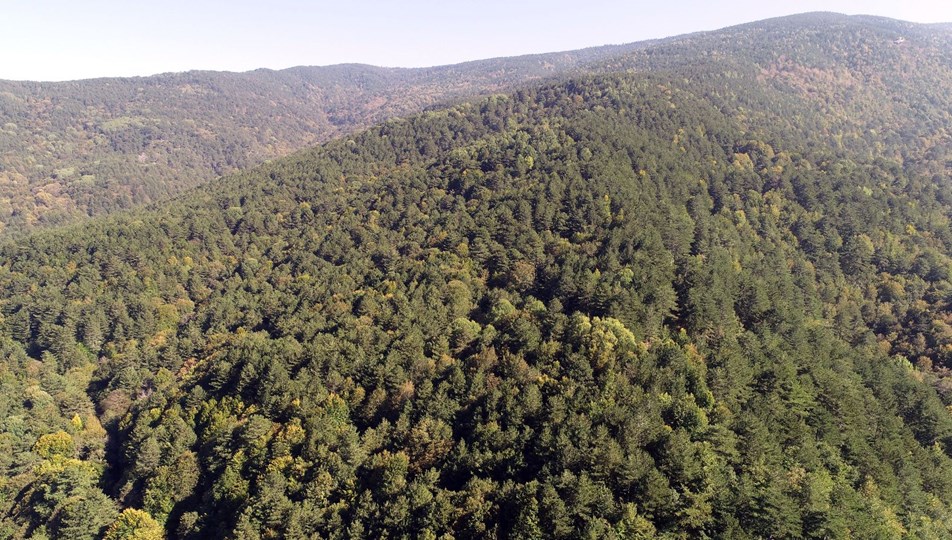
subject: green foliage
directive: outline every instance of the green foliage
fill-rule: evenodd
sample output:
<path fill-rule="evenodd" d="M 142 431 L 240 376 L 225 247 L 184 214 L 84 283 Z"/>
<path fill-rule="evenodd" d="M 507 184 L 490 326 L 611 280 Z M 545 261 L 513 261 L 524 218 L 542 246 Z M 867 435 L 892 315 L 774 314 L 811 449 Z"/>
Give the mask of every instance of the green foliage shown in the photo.
<path fill-rule="evenodd" d="M 304 538 L 948 538 L 952 501 L 952 418 L 949 409 L 952 184 L 935 170 L 944 136 L 926 142 L 923 116 L 902 116 L 908 106 L 940 115 L 941 93 L 903 93 L 932 79 L 933 72 L 843 93 L 829 86 L 909 58 L 892 50 L 891 23 L 806 17 L 785 26 L 771 22 L 659 46 L 652 62 L 666 68 L 554 82 L 401 120 L 223 179 L 164 205 L 32 235 L 0 245 L 0 382 L 3 526 L 6 536 Z M 699 63 L 698 47 L 711 41 L 712 56 Z M 648 53 L 637 53 L 625 65 L 644 66 Z M 924 57 L 938 63 L 944 54 L 931 47 Z"/>
<path fill-rule="evenodd" d="M 601 47 L 579 51 L 471 62 L 467 64 L 420 69 L 399 69 L 357 65 L 293 68 L 279 71 L 259 70 L 243 73 L 197 71 L 127 79 L 100 79 L 52 83 L 0 81 L 0 234 L 17 234 L 166 199 L 220 176 L 377 124 L 389 118 L 422 111 L 437 104 L 518 86 L 534 79 L 574 70 L 592 62 L 622 54 L 637 45 Z M 524 167 L 533 168 L 533 156 L 523 156 Z"/>
<path fill-rule="evenodd" d="M 130 508 L 126 508 L 109 527 L 105 533 L 104 540 L 162 540 L 164 535 L 160 526 L 147 512 Z"/>
<path fill-rule="evenodd" d="M 41 436 L 33 446 L 33 451 L 42 458 L 49 459 L 72 457 L 75 451 L 75 446 L 72 437 L 67 433 L 63 431 L 58 432 Z"/>

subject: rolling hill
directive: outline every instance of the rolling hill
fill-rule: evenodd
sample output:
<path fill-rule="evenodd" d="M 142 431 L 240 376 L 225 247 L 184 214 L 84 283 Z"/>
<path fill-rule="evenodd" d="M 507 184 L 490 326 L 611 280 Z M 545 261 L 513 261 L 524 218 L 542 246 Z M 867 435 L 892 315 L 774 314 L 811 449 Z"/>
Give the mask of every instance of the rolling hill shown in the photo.
<path fill-rule="evenodd" d="M 670 40 L 588 65 L 583 73 L 396 119 L 204 184 L 159 204 L 5 240 L 0 246 L 0 463 L 3 536 L 15 538 L 265 538 L 952 538 L 952 195 L 948 135 L 952 65 L 945 29 L 874 18 L 809 13 Z"/>
<path fill-rule="evenodd" d="M 212 72 L 173 73 L 147 77 L 103 79 L 48 83 L 0 80 L 0 232 L 17 233 L 164 199 L 214 178 L 397 116 L 417 112 L 439 103 L 511 89 L 520 84 L 570 71 L 583 65 L 648 45 L 635 44 L 557 53 L 495 59 L 423 69 L 402 69 L 357 65 L 291 68 L 279 71 L 261 70 L 244 73 Z"/>

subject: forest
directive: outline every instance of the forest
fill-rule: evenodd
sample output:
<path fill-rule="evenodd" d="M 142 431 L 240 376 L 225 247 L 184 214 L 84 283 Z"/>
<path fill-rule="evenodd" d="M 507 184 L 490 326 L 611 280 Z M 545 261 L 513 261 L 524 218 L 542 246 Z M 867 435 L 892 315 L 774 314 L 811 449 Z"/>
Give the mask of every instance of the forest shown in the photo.
<path fill-rule="evenodd" d="M 947 29 L 872 18 L 814 14 L 757 23 L 657 44 L 593 63 L 579 73 L 398 118 L 191 188 L 166 201 L 0 239 L 0 538 L 291 538 L 952 539 L 952 188 L 949 122 L 952 50 Z"/>
<path fill-rule="evenodd" d="M 0 235 L 12 236 L 166 199 L 215 178 L 378 123 L 392 117 L 414 113 L 458 99 L 507 90 L 531 81 L 579 70 L 584 66 L 644 46 L 634 44 L 480 61 L 431 68 L 401 69 L 352 64 L 318 67 L 303 66 L 277 71 L 262 69 L 244 73 L 198 71 L 129 78 L 111 78 L 62 82 L 0 81 Z"/>

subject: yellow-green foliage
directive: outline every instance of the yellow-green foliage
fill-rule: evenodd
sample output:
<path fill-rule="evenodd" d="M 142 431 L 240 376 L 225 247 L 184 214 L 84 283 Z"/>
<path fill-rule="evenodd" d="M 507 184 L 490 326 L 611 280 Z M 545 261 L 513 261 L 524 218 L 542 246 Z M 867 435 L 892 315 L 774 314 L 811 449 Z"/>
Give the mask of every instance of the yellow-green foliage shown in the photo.
<path fill-rule="evenodd" d="M 48 459 L 72 457 L 75 451 L 75 445 L 72 437 L 64 431 L 43 435 L 36 442 L 33 447 L 33 451 L 42 458 Z"/>
<path fill-rule="evenodd" d="M 126 508 L 119 516 L 114 523 L 109 526 L 103 540 L 161 540 L 165 537 L 162 528 L 147 512 L 131 508 Z"/>

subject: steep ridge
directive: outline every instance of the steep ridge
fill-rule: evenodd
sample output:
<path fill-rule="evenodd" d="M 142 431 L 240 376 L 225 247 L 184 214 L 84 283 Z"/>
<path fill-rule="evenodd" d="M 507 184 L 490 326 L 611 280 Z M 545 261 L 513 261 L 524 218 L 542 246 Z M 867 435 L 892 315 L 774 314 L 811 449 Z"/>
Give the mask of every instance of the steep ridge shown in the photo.
<path fill-rule="evenodd" d="M 731 29 L 744 35 L 774 32 L 758 59 L 704 57 L 713 47 L 660 46 L 664 69 L 647 70 L 635 54 L 618 72 L 539 86 L 398 120 L 212 183 L 170 202 L 8 242 L 0 248 L 3 452 L 5 532 L 11 536 L 87 537 L 135 528 L 178 538 L 257 537 L 768 538 L 948 538 L 952 529 L 952 421 L 947 373 L 951 361 L 952 185 L 941 151 L 947 98 L 927 87 L 943 76 L 941 52 L 923 46 L 930 70 L 911 70 L 899 85 L 889 82 L 907 53 L 881 60 L 894 44 L 888 21 L 813 15 Z M 884 78 L 845 92 L 841 81 L 869 73 L 877 61 Z M 867 51 L 843 65 L 844 50 Z M 792 67 L 768 69 L 782 55 Z M 699 46 L 719 35 L 691 36 Z"/>

